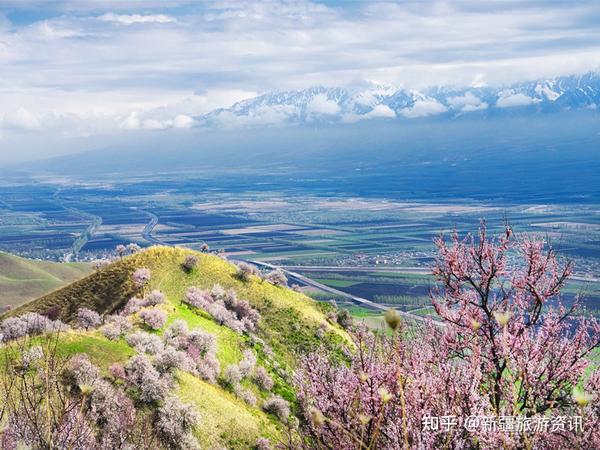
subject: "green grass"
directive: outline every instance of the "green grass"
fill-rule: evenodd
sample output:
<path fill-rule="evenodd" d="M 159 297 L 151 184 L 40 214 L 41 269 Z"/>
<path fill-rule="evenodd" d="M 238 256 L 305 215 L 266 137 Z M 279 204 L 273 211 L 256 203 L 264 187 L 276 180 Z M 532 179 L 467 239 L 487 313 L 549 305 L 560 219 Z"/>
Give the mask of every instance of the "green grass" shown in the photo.
<path fill-rule="evenodd" d="M 353 281 L 337 279 L 314 279 L 314 281 L 333 287 L 349 287 L 361 283 L 358 281 Z"/>
<path fill-rule="evenodd" d="M 85 264 L 70 263 L 66 264 L 44 261 L 31 260 L 0 252 L 0 309 L 9 305 L 17 306 L 59 288 L 90 273 L 92 269 L 89 265 Z"/>

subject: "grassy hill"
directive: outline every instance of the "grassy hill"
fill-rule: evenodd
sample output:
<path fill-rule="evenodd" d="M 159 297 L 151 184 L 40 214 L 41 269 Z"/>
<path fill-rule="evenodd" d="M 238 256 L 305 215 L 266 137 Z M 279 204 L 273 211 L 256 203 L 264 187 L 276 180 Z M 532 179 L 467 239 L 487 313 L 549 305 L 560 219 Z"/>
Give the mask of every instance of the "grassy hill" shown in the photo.
<path fill-rule="evenodd" d="M 73 322 L 78 308 L 87 307 L 102 314 L 118 312 L 131 297 L 143 294 L 131 279 L 137 268 L 148 268 L 152 275 L 150 282 L 144 289 L 146 293 L 158 288 L 166 297 L 166 302 L 159 307 L 168 314 L 167 324 L 155 334 L 161 335 L 165 328 L 176 320 L 184 320 L 190 329 L 200 329 L 215 336 L 217 343 L 216 355 L 221 367 L 221 376 L 216 384 L 212 384 L 186 372 L 178 371 L 176 391 L 179 397 L 195 406 L 203 420 L 193 432 L 203 448 L 251 448 L 261 436 L 276 440 L 282 432 L 282 425 L 277 419 L 263 411 L 260 406 L 269 394 L 277 394 L 294 404 L 295 397 L 290 382 L 290 376 L 299 356 L 325 345 L 334 351 L 349 343 L 347 334 L 337 325 L 327 321 L 325 312 L 331 307 L 316 302 L 302 294 L 283 287 L 275 286 L 255 276 L 244 282 L 236 276 L 236 266 L 216 256 L 179 248 L 153 247 L 146 251 L 126 257 L 69 285 L 10 311 L 6 316 L 17 316 L 29 311 L 43 312 L 53 308 L 64 322 Z M 247 300 L 261 315 L 256 334 L 261 343 L 257 344 L 256 339 L 219 324 L 207 313 L 189 306 L 182 302 L 188 287 L 211 289 L 216 283 L 227 289 L 234 289 L 239 298 Z M 72 330 L 61 336 L 60 347 L 61 354 L 70 355 L 84 352 L 89 354 L 93 362 L 105 371 L 114 362 L 124 362 L 136 352 L 123 340 L 109 341 L 97 330 Z M 222 379 L 228 366 L 241 362 L 244 349 L 252 349 L 260 365 L 267 369 L 275 383 L 270 393 L 263 392 L 249 380 L 242 381 L 243 387 L 253 392 L 259 403 L 253 406 L 241 400 Z M 182 265 L 186 257 L 192 254 L 198 258 L 198 266 L 191 271 L 183 270 Z M 145 328 L 139 323 L 135 323 L 136 328 Z"/>
<path fill-rule="evenodd" d="M 18 305 L 39 297 L 82 277 L 89 274 L 93 269 L 88 264 L 72 263 L 58 263 L 47 261 L 30 260 L 9 254 L 0 252 L 0 309 L 9 305 Z"/>

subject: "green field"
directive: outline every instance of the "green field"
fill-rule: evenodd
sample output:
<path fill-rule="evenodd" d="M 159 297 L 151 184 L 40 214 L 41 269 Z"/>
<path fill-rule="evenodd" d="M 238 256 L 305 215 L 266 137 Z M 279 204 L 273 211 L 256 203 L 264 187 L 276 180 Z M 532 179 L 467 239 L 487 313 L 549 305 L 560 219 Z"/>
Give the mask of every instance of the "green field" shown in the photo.
<path fill-rule="evenodd" d="M 15 306 L 57 289 L 90 273 L 92 269 L 89 264 L 77 263 L 59 263 L 47 261 L 30 260 L 0 252 L 0 309 L 9 305 Z"/>

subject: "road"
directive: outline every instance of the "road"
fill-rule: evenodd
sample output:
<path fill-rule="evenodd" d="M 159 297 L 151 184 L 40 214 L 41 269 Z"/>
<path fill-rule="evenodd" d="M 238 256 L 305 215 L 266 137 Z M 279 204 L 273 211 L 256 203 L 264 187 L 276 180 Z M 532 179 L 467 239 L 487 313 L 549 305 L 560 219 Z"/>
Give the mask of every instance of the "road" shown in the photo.
<path fill-rule="evenodd" d="M 290 268 L 276 266 L 268 263 L 251 260 L 250 263 L 273 270 L 278 269 L 282 270 L 288 277 L 301 281 L 305 284 L 333 294 L 343 296 L 358 304 L 377 310 L 384 311 L 388 311 L 388 307 L 374 302 L 367 299 L 355 296 L 315 281 L 289 269 Z M 424 322 L 425 318 L 411 313 L 397 310 L 400 315 L 418 322 Z"/>
<path fill-rule="evenodd" d="M 431 269 L 423 267 L 399 267 L 367 266 L 354 267 L 352 266 L 348 267 L 336 266 L 281 266 L 287 270 L 309 272 L 313 271 L 326 272 L 378 272 L 397 273 L 418 274 L 427 275 L 431 274 Z"/>
<path fill-rule="evenodd" d="M 168 245 L 159 239 L 152 236 L 152 233 L 159 221 L 158 217 L 153 213 L 146 211 L 142 211 L 150 217 L 150 221 L 145 227 L 142 233 L 142 237 L 149 242 L 153 244 L 162 245 Z"/>

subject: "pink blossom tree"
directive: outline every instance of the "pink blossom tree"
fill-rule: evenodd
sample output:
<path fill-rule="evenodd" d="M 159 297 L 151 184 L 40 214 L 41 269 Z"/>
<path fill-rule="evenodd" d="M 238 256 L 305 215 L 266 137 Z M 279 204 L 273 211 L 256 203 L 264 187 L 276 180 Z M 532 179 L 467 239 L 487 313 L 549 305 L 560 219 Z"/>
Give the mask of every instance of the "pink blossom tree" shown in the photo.
<path fill-rule="evenodd" d="M 386 314 L 386 321 L 394 331 L 393 336 L 374 336 L 361 328 L 354 334 L 356 347 L 349 364 L 332 363 L 324 353 L 307 356 L 296 376 L 299 398 L 306 421 L 295 447 L 348 449 L 405 448 L 600 448 L 600 417 L 597 398 L 600 387 L 600 370 L 591 366 L 587 357 L 600 343 L 600 324 L 595 320 L 576 314 L 578 302 L 568 309 L 561 305 L 559 293 L 572 272 L 571 264 L 560 265 L 554 252 L 541 240 L 529 237 L 516 240 L 508 227 L 497 239 L 490 238 L 483 223 L 477 237 L 469 236 L 461 240 L 455 232 L 448 244 L 441 236 L 435 242 L 439 253 L 433 271 L 439 285 L 430 293 L 433 304 L 442 321 L 441 325 L 431 321 L 419 329 L 405 327 L 397 314 Z M 475 417 L 583 417 L 584 429 L 570 428 L 538 433 L 521 429 L 512 433 L 465 427 L 465 419 Z M 448 429 L 432 429 L 427 421 L 432 417 L 448 417 L 457 425 Z"/>

